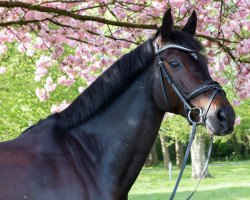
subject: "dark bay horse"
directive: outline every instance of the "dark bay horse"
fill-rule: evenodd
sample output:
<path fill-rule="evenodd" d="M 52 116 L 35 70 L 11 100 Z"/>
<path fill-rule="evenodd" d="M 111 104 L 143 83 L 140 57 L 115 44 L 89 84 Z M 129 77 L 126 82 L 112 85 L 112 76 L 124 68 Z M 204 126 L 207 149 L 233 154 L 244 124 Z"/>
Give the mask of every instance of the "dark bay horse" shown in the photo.
<path fill-rule="evenodd" d="M 206 59 L 201 53 L 203 47 L 194 37 L 197 19 L 194 11 L 182 30 L 173 30 L 173 20 L 169 9 L 163 17 L 162 26 L 155 36 L 151 38 L 117 61 L 78 97 L 73 102 L 68 108 L 61 112 L 50 116 L 24 132 L 18 138 L 0 144 L 0 200 L 19 200 L 23 199 L 38 200 L 126 200 L 130 189 L 141 169 L 156 137 L 165 112 L 175 113 L 186 117 L 186 113 L 182 102 L 170 85 L 167 80 L 163 78 L 155 53 L 159 49 L 165 47 L 159 55 L 169 73 L 182 92 L 187 95 L 200 85 L 213 81 L 209 74 Z M 232 132 L 235 118 L 235 114 L 224 93 L 219 90 L 211 102 L 204 123 L 211 134 L 223 135 Z M 205 109 L 210 99 L 213 89 L 193 97 L 190 101 L 192 105 Z"/>

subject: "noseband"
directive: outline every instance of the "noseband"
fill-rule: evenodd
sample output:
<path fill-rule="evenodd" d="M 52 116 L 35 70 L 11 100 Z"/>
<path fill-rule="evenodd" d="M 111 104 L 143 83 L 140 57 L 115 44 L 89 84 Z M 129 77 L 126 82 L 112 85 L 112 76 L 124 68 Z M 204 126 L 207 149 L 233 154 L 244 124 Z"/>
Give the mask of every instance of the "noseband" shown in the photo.
<path fill-rule="evenodd" d="M 188 144 L 184 159 L 173 191 L 169 200 L 173 200 L 175 195 L 184 170 L 186 165 L 191 148 L 192 142 L 194 139 L 196 130 L 196 126 L 199 124 L 206 123 L 207 114 L 210 108 L 212 102 L 218 91 L 222 91 L 225 93 L 219 83 L 215 81 L 206 82 L 196 87 L 193 91 L 188 94 L 186 94 L 180 89 L 178 85 L 171 76 L 160 56 L 161 53 L 168 49 L 176 49 L 181 50 L 187 52 L 197 60 L 197 56 L 194 50 L 178 45 L 172 44 L 168 44 L 157 50 L 155 54 L 157 57 L 160 68 L 162 79 L 165 77 L 170 85 L 171 85 L 175 92 L 183 103 L 184 105 L 184 109 L 187 114 L 187 119 L 192 126 L 190 133 L 189 144 Z M 206 92 L 211 90 L 215 90 L 210 97 L 207 107 L 203 111 L 203 109 L 199 107 L 195 107 L 191 105 L 191 100 L 200 95 Z M 211 153 L 213 141 L 213 135 L 210 138 L 210 146 L 209 148 L 206 162 L 202 172 L 202 175 L 196 186 L 194 191 L 187 197 L 187 200 L 191 198 L 198 187 L 202 178 L 203 178 L 208 164 Z M 198 112 L 199 120 L 193 119 L 193 115 Z M 165 89 L 164 84 L 163 87 L 165 95 L 165 99 L 167 99 L 167 93 Z"/>

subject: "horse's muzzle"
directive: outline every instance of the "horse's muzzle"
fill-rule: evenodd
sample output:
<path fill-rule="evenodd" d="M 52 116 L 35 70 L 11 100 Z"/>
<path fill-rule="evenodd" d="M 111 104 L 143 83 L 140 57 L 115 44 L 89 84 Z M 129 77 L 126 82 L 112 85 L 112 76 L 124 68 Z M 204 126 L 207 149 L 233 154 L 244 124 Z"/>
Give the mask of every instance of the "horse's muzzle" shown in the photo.
<path fill-rule="evenodd" d="M 206 126 L 211 134 L 220 135 L 220 136 L 229 134 L 233 132 L 234 128 L 235 117 L 235 113 L 231 105 L 226 105 L 228 106 L 221 107 L 216 109 L 213 113 L 209 113 L 209 114 L 206 121 Z"/>

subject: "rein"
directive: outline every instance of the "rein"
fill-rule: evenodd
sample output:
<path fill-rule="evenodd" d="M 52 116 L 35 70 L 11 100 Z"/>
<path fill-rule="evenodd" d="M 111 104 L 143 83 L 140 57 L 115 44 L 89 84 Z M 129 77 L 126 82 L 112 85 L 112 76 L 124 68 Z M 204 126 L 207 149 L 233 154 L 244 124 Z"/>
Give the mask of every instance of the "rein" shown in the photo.
<path fill-rule="evenodd" d="M 173 191 L 169 199 L 169 200 L 173 200 L 186 165 L 190 152 L 192 143 L 194 139 L 197 125 L 206 123 L 207 114 L 210 108 L 212 102 L 218 91 L 222 91 L 224 92 L 222 88 L 218 82 L 214 81 L 205 82 L 194 89 L 191 93 L 187 95 L 179 88 L 177 84 L 171 76 L 166 67 L 160 56 L 161 53 L 168 49 L 178 49 L 190 53 L 197 61 L 197 56 L 194 50 L 178 45 L 172 44 L 168 44 L 157 50 L 155 54 L 157 56 L 158 62 L 160 66 L 161 76 L 167 79 L 168 83 L 171 85 L 175 92 L 183 103 L 185 109 L 187 113 L 187 119 L 192 126 L 191 128 L 188 146 L 185 155 L 175 186 Z M 210 90 L 216 90 L 212 94 L 205 110 L 199 107 L 193 107 L 190 102 L 194 98 Z M 213 142 L 213 134 L 210 137 L 210 144 L 209 148 L 206 162 L 204 167 L 202 171 L 202 175 L 197 184 L 194 190 L 186 199 L 189 200 L 193 195 L 197 189 L 201 181 L 204 176 L 210 159 Z M 191 115 L 198 111 L 198 116 L 199 116 L 198 120 L 194 119 Z M 167 99 L 165 87 L 163 86 L 164 89 L 165 99 Z"/>

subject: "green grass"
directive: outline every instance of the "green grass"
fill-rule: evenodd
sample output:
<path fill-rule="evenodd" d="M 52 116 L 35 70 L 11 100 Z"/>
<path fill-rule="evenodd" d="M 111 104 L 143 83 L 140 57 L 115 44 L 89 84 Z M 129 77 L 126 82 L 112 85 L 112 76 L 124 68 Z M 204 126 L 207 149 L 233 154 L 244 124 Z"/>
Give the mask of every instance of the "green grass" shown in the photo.
<path fill-rule="evenodd" d="M 202 181 L 192 199 L 193 200 L 250 200 L 250 161 L 243 161 L 239 162 L 229 162 L 213 163 L 209 165 L 209 170 L 213 178 L 208 178 Z M 136 182 L 132 188 L 129 194 L 129 200 L 164 200 L 168 199 L 172 191 L 177 177 L 180 169 L 174 168 L 173 171 L 173 180 L 171 181 L 168 180 L 168 171 L 161 167 L 154 167 L 152 168 L 144 168 L 141 172 Z M 190 179 L 191 173 L 191 167 L 187 165 L 177 192 L 175 200 L 184 200 L 193 190 L 197 182 L 197 180 Z"/>

